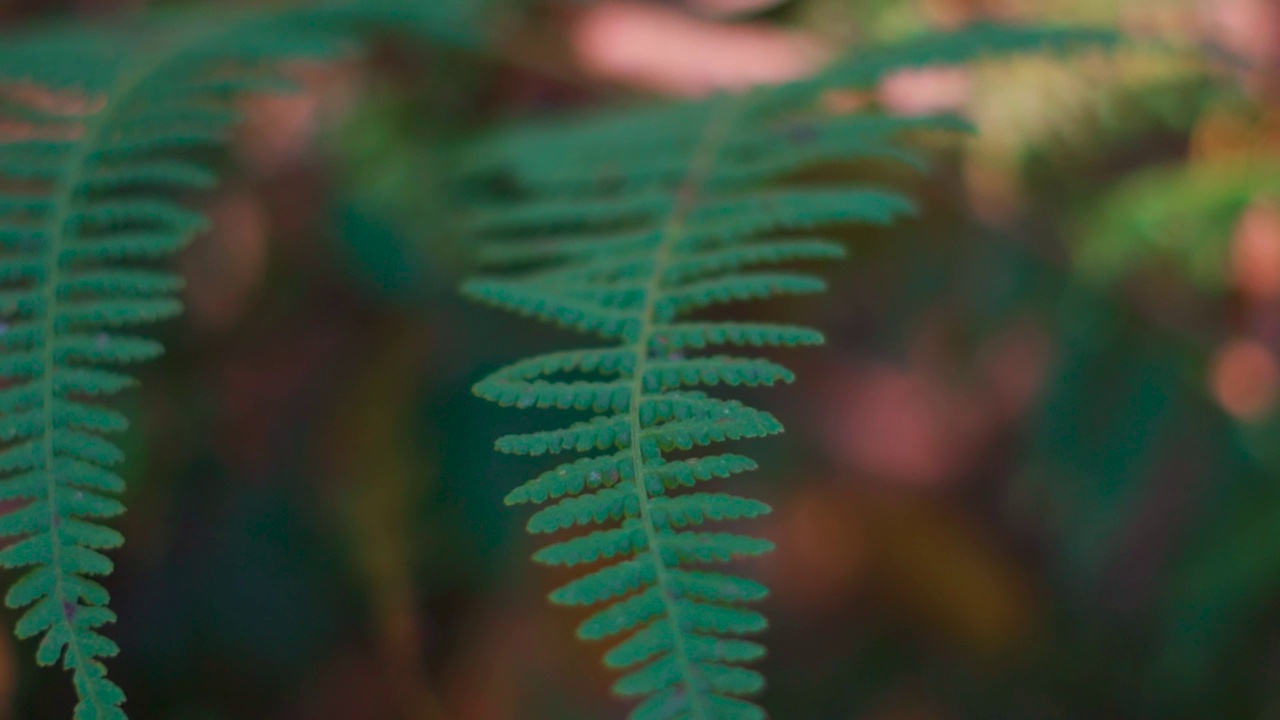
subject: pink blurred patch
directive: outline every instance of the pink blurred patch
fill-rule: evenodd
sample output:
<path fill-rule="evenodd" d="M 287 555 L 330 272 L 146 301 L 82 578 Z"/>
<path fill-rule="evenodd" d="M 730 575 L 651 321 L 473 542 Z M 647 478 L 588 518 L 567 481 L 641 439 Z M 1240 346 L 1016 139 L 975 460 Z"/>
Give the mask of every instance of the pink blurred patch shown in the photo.
<path fill-rule="evenodd" d="M 967 398 L 926 373 L 906 371 L 886 365 L 871 365 L 840 381 L 841 387 L 831 394 L 840 398 L 842 406 L 829 430 L 829 440 L 833 457 L 841 464 L 899 484 L 925 486 L 942 484 L 952 477 L 956 468 L 967 461 L 975 431 L 984 429 L 985 421 Z"/>
<path fill-rule="evenodd" d="M 821 99 L 822 106 L 830 113 L 838 115 L 854 113 L 864 109 L 875 99 L 873 94 L 865 91 L 844 89 L 836 89 L 825 92 Z"/>
<path fill-rule="evenodd" d="M 261 173 L 269 173 L 297 160 L 311 144 L 315 134 L 318 99 L 314 94 L 296 94 L 298 95 L 258 96 L 245 102 L 246 120 L 236 147 L 242 162 Z"/>
<path fill-rule="evenodd" d="M 948 484 L 962 476 L 1002 426 L 1020 417 L 1041 392 L 1052 355 L 1052 343 L 1041 327 L 1019 322 L 986 343 L 977 353 L 974 380 L 959 384 L 950 378 L 952 370 L 939 368 L 927 358 L 905 369 L 881 363 L 856 366 L 834 374 L 823 389 L 828 404 L 827 439 L 832 459 L 843 469 L 891 484 L 912 487 L 930 487 Z"/>
<path fill-rule="evenodd" d="M 27 82 L 14 82 L 0 86 L 0 95 L 6 99 L 50 114 L 65 116 L 73 116 L 96 112 L 105 105 L 105 98 L 101 96 L 87 96 L 82 93 L 73 91 L 52 90 Z"/>
<path fill-rule="evenodd" d="M 1201 21 L 1210 40 L 1220 43 L 1223 47 L 1249 61 L 1262 64 L 1280 59 L 1280 4 L 1272 0 L 1201 0 L 1199 9 Z"/>
<path fill-rule="evenodd" d="M 703 96 L 717 90 L 743 90 L 757 85 L 782 83 L 802 77 L 818 69 L 829 55 L 817 43 L 803 35 L 762 25 L 743 24 L 727 25 L 699 19 L 676 10 L 632 2 L 617 1 L 598 4 L 579 14 L 570 32 L 580 65 L 597 77 L 658 92 L 687 97 Z"/>
<path fill-rule="evenodd" d="M 969 100 L 971 92 L 971 75 L 967 69 L 936 67 L 903 70 L 893 74 L 883 80 L 879 91 L 881 101 L 889 111 L 899 115 L 916 116 L 956 111 L 965 107 Z"/>
<path fill-rule="evenodd" d="M 1253 339 L 1238 339 L 1229 342 L 1219 349 L 1212 363 L 1209 382 L 1213 396 L 1226 412 L 1239 419 L 1248 421 L 1261 419 L 1274 408 L 1280 383 L 1280 367 L 1274 354 L 1262 343 Z"/>
<path fill-rule="evenodd" d="M 1257 300 L 1280 298 L 1280 209 L 1269 203 L 1256 203 L 1245 212 L 1237 226 L 1231 246 L 1231 273 L 1235 283 L 1245 294 Z"/>

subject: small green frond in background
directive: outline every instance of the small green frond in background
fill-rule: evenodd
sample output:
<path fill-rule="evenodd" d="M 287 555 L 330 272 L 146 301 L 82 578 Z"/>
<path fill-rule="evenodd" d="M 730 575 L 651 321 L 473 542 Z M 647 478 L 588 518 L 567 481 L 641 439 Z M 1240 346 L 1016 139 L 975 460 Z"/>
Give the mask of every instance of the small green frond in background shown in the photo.
<path fill-rule="evenodd" d="M 780 433 L 782 425 L 765 411 L 707 394 L 714 386 L 765 386 L 792 381 L 791 371 L 769 360 L 740 354 L 753 347 L 790 347 L 821 343 L 818 331 L 788 325 L 698 320 L 697 310 L 740 301 L 821 292 L 825 282 L 814 275 L 774 269 L 784 262 L 841 258 L 843 246 L 820 230 L 835 224 L 885 225 L 914 211 L 912 202 L 897 192 L 874 186 L 786 186 L 778 182 L 819 160 L 884 160 L 922 168 L 926 163 L 899 142 L 907 130 L 960 130 L 966 125 L 952 117 L 896 118 L 873 114 L 831 114 L 819 100 L 829 88 L 867 85 L 891 69 L 931 63 L 960 62 L 983 54 L 1110 42 L 1111 36 L 1079 31 L 1019 31 L 984 27 L 851 59 L 814 80 L 752 93 L 502 131 L 465 152 L 463 178 L 467 186 L 494 188 L 469 210 L 469 230 L 495 274 L 470 281 L 464 291 L 475 300 L 600 338 L 606 344 L 544 355 L 511 364 L 475 385 L 477 395 L 506 407 L 575 409 L 593 416 L 564 428 L 498 439 L 499 451 L 522 456 L 579 452 L 586 456 L 558 465 L 509 493 L 507 504 L 545 504 L 529 521 L 530 533 L 588 529 L 537 551 L 533 559 L 551 565 L 606 564 L 551 593 L 553 603 L 604 606 L 577 631 L 584 640 L 615 639 L 605 664 L 625 671 L 613 691 L 641 700 L 630 716 L 636 720 L 764 718 L 764 711 L 748 699 L 762 690 L 765 678 L 743 665 L 764 656 L 762 645 L 738 638 L 764 630 L 765 617 L 743 605 L 764 599 L 767 589 L 745 578 L 702 570 L 700 566 L 768 552 L 772 543 L 749 535 L 691 530 L 705 522 L 753 519 L 770 511 L 766 504 L 701 487 L 756 467 L 739 454 L 703 455 L 702 448 L 723 442 Z"/>
<path fill-rule="evenodd" d="M 841 88 L 869 88 L 891 73 L 903 70 L 964 64 L 1026 53 L 1050 55 L 1083 50 L 1108 51 L 1121 44 L 1121 37 L 1112 30 L 1039 26 L 1018 27 L 986 23 L 978 23 L 956 32 L 924 34 L 905 41 L 863 51 L 833 65 L 813 78 L 779 88 L 772 94 L 775 107 L 803 100 L 806 94 L 822 89 Z"/>
<path fill-rule="evenodd" d="M 1229 279 L 1230 242 L 1237 220 L 1256 199 L 1280 198 L 1280 157 L 1253 156 L 1155 168 L 1130 176 L 1104 198 L 1080 229 L 1076 247 L 1076 264 L 1081 273 L 1098 282 L 1111 283 L 1158 260 L 1172 261 L 1191 281 L 1205 289 L 1216 291 L 1226 289 Z"/>

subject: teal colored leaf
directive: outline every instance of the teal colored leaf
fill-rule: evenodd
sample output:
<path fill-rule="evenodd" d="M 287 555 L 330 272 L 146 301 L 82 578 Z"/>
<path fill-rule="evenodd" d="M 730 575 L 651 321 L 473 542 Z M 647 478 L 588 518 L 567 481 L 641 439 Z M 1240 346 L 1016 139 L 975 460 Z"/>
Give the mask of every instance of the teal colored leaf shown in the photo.
<path fill-rule="evenodd" d="M 628 670 L 613 686 L 617 694 L 639 699 L 631 718 L 696 720 L 764 718 L 764 712 L 748 698 L 764 689 L 764 676 L 741 665 L 763 657 L 763 645 L 734 637 L 765 630 L 765 616 L 743 606 L 766 597 L 767 588 L 749 579 L 695 568 L 763 554 L 774 547 L 768 540 L 730 531 L 702 531 L 707 522 L 746 522 L 770 512 L 766 503 L 702 487 L 757 467 L 746 456 L 704 452 L 710 445 L 772 435 L 783 430 L 776 417 L 738 401 L 711 397 L 708 391 L 789 383 L 794 375 L 772 359 L 706 351 L 716 348 L 788 348 L 822 343 L 820 332 L 795 325 L 700 319 L 697 314 L 716 306 L 822 292 L 823 278 L 777 268 L 780 264 L 842 259 L 844 247 L 821 230 L 832 225 L 881 226 L 915 214 L 913 201 L 888 187 L 785 182 L 792 174 L 818 162 L 876 160 L 923 168 L 926 162 L 905 144 L 915 131 L 968 131 L 966 122 L 951 116 L 899 118 L 873 112 L 838 114 L 825 109 L 821 97 L 830 88 L 867 85 L 895 69 L 938 62 L 960 62 L 988 53 L 1107 45 L 1113 36 L 1085 31 L 981 27 L 852 57 L 812 80 L 725 97 L 519 125 L 495 132 L 458 151 L 459 185 L 466 188 L 465 233 L 491 274 L 469 280 L 462 291 L 479 302 L 595 337 L 601 343 L 518 361 L 476 384 L 476 395 L 507 407 L 576 409 L 592 416 L 563 428 L 500 438 L 496 449 L 513 454 L 583 453 L 520 485 L 507 496 L 508 504 L 546 504 L 529 521 L 530 532 L 567 534 L 533 556 L 543 564 L 600 566 L 550 594 L 556 604 L 604 606 L 580 625 L 578 635 L 590 641 L 621 636 L 604 656 L 607 665 Z"/>

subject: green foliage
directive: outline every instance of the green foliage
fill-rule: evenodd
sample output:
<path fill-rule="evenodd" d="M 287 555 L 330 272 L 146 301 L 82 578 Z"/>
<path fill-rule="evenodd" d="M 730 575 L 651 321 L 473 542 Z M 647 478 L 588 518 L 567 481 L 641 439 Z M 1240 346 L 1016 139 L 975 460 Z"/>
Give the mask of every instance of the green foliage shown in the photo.
<path fill-rule="evenodd" d="M 603 606 L 578 628 L 584 640 L 624 637 L 605 656 L 606 665 L 628 671 L 613 687 L 619 695 L 641 698 L 632 718 L 761 718 L 765 712 L 749 699 L 763 688 L 764 677 L 745 665 L 763 657 L 763 645 L 741 638 L 765 630 L 766 618 L 746 605 L 765 599 L 767 588 L 746 578 L 702 568 L 770 551 L 769 540 L 700 526 L 767 515 L 766 503 L 700 487 L 757 468 L 753 460 L 737 454 L 704 454 L 702 447 L 781 432 L 778 419 L 741 401 L 710 396 L 712 386 L 757 387 L 793 381 L 789 369 L 746 350 L 819 344 L 821 333 L 798 325 L 700 319 L 697 312 L 742 301 L 821 292 L 823 279 L 776 265 L 842 258 L 842 245 L 819 230 L 834 224 L 886 224 L 914 211 L 907 197 L 882 187 L 786 183 L 800 170 L 829 161 L 887 161 L 924 170 L 926 163 L 902 143 L 904 133 L 964 130 L 967 123 L 948 116 L 913 118 L 830 113 L 821 102 L 828 89 L 868 87 L 893 69 L 967 61 L 984 54 L 1108 44 L 1111 36 L 1083 31 L 1013 30 L 984 26 L 865 54 L 810 80 L 742 95 L 511 128 L 484 138 L 463 152 L 459 180 L 477 196 L 465 213 L 468 230 L 497 274 L 468 283 L 467 294 L 490 304 L 597 336 L 609 344 L 526 358 L 478 383 L 476 393 L 503 406 L 575 409 L 593 416 L 564 428 L 501 438 L 497 449 L 517 456 L 584 452 L 514 490 L 506 502 L 543 506 L 528 521 L 530 533 L 580 532 L 540 549 L 534 558 L 547 565 L 600 565 L 550 595 L 560 605 Z M 124 693 L 107 677 L 103 660 L 119 651 L 101 630 L 116 619 L 99 579 L 113 570 L 105 552 L 124 542 L 104 521 L 121 513 L 124 480 L 112 470 L 124 454 L 108 437 L 129 424 L 105 402 L 135 383 L 125 367 L 159 356 L 164 349 L 136 328 L 178 315 L 181 280 L 161 264 L 209 225 L 194 199 L 218 182 L 216 153 L 225 147 L 246 94 L 291 92 L 288 61 L 334 57 L 361 31 L 392 27 L 450 43 L 476 40 L 471 8 L 488 3 L 369 0 L 308 7 L 181 13 L 132 26 L 52 27 L 7 39 L 0 53 L 0 125 L 13 130 L 0 138 L 0 361 L 0 498 L 23 503 L 0 520 L 0 536 L 18 539 L 0 553 L 0 565 L 26 569 L 5 600 L 23 613 L 16 634 L 41 638 L 36 660 L 72 671 L 79 720 L 123 719 Z"/>
<path fill-rule="evenodd" d="M 1110 42 L 1105 35 L 1071 31 L 1022 31 L 983 27 L 872 53 L 837 65 L 816 79 L 746 94 L 511 129 L 475 144 L 461 161 L 469 186 L 487 189 L 470 209 L 468 230 L 496 274 L 468 282 L 464 292 L 481 302 L 598 337 L 609 344 L 526 358 L 477 383 L 475 393 L 502 406 L 574 409 L 594 414 L 565 428 L 498 439 L 499 451 L 527 456 L 577 451 L 589 456 L 559 465 L 510 492 L 507 503 L 547 505 L 529 520 L 529 532 L 546 533 L 605 524 L 606 528 L 562 539 L 538 551 L 533 559 L 549 565 L 606 564 L 551 593 L 553 603 L 604 606 L 580 625 L 578 636 L 591 641 L 627 635 L 604 656 L 607 665 L 628 671 L 614 686 L 616 694 L 643 699 L 630 716 L 639 720 L 765 717 L 763 709 L 747 699 L 763 689 L 764 677 L 742 665 L 761 658 L 763 646 L 737 638 L 766 628 L 764 616 L 743 606 L 765 598 L 765 587 L 736 575 L 705 572 L 698 567 L 768 552 L 771 542 L 747 535 L 687 530 L 711 521 L 754 519 L 770 509 L 755 500 L 697 489 L 701 484 L 756 468 L 753 461 L 739 455 L 702 455 L 703 448 L 720 442 L 773 435 L 783 428 L 771 414 L 738 401 L 714 398 L 703 390 L 720 385 L 755 387 L 791 382 L 791 371 L 765 358 L 698 352 L 714 348 L 789 347 L 821 343 L 821 334 L 805 327 L 691 319 L 698 310 L 741 301 L 820 292 L 826 285 L 814 275 L 771 269 L 780 263 L 841 258 L 842 245 L 814 229 L 845 223 L 883 225 L 914 212 L 912 201 L 890 189 L 841 183 L 827 186 L 783 183 L 793 173 L 822 160 L 882 160 L 924 168 L 925 162 L 900 142 L 907 131 L 956 131 L 966 125 L 953 117 L 896 118 L 873 113 L 836 115 L 824 109 L 820 97 L 831 88 L 868 86 L 889 71 L 914 65 L 961 62 L 986 53 Z"/>
<path fill-rule="evenodd" d="M 158 24 L 87 30 L 54 28 L 9 40 L 0 55 L 0 79 L 7 89 L 0 101 L 0 123 L 19 128 L 0 139 L 0 316 L 0 376 L 7 385 L 0 394 L 1 497 L 28 502 L 0 520 L 0 536 L 23 538 L 0 553 L 0 565 L 30 569 L 5 596 L 8 606 L 26 609 L 15 629 L 20 638 L 43 636 L 36 654 L 40 665 L 62 664 L 74 674 L 78 720 L 122 718 L 123 691 L 107 678 L 102 659 L 119 651 L 100 629 L 115 620 L 106 590 L 92 578 L 111 573 L 112 563 L 102 551 L 120 546 L 124 537 L 100 522 L 122 513 L 123 479 L 111 470 L 124 455 L 106 436 L 126 429 L 128 420 L 102 403 L 135 383 L 122 368 L 158 356 L 163 348 L 156 341 L 134 334 L 134 328 L 178 315 L 181 278 L 157 265 L 208 227 L 205 215 L 192 207 L 192 193 L 213 186 L 218 178 L 208 153 L 225 145 L 240 114 L 236 102 L 246 94 L 289 92 L 294 86 L 281 69 L 282 61 L 331 57 L 342 49 L 341 34 L 383 22 L 411 28 L 431 27 L 435 10 L 412 10 L 410 5 L 373 2 L 310 10 L 180 15 Z"/>
<path fill-rule="evenodd" d="M 1110 283 L 1157 260 L 1171 261 L 1189 280 L 1208 290 L 1221 291 L 1227 287 L 1229 248 L 1234 226 L 1248 206 L 1256 200 L 1275 198 L 1280 191 L 1280 165 L 1275 158 L 1264 155 L 1151 168 L 1125 179 L 1094 210 L 1083 225 L 1075 254 L 1080 271 L 1095 281 Z"/>

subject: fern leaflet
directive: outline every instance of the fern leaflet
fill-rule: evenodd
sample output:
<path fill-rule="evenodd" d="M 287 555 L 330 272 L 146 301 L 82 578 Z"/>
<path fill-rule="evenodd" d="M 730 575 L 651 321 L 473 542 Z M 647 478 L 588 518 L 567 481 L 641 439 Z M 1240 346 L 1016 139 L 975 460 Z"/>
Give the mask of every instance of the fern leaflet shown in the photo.
<path fill-rule="evenodd" d="M 736 454 L 702 455 L 702 448 L 724 441 L 768 436 L 783 428 L 771 414 L 735 400 L 717 399 L 704 390 L 717 385 L 765 386 L 792 381 L 792 373 L 769 359 L 699 352 L 712 348 L 788 347 L 821 343 L 821 333 L 799 326 L 700 320 L 688 316 L 713 305 L 822 291 L 824 281 L 810 274 L 764 269 L 787 261 L 841 258 L 842 244 L 812 229 L 839 223 L 887 224 L 914 211 L 912 202 L 896 192 L 874 187 L 781 185 L 776 182 L 817 161 L 875 159 L 923 167 L 926 163 L 898 142 L 905 130 L 954 131 L 967 126 L 954 117 L 897 118 L 874 114 L 837 115 L 822 109 L 821 94 L 839 80 L 858 87 L 902 65 L 963 60 L 985 50 L 1016 50 L 1097 39 L 1091 32 L 1009 32 L 981 28 L 839 65 L 820 79 L 745 94 L 556 123 L 515 127 L 481 140 L 463 155 L 461 176 L 480 198 L 471 209 L 467 231 L 483 245 L 483 259 L 500 273 L 467 282 L 463 292 L 479 301 L 602 338 L 611 344 L 532 357 L 502 369 L 475 385 L 477 395 L 504 406 L 589 410 L 594 416 L 561 429 L 500 438 L 498 451 L 532 456 L 575 451 L 587 456 L 558 465 L 510 492 L 506 503 L 546 505 L 528 520 L 531 533 L 552 533 L 594 524 L 607 527 L 553 542 L 533 558 L 551 565 L 604 564 L 550 594 L 553 602 L 566 605 L 605 605 L 577 629 L 584 640 L 625 637 L 605 654 L 606 665 L 627 671 L 614 685 L 615 693 L 642 699 L 630 715 L 636 720 L 762 719 L 766 713 L 749 698 L 764 688 L 762 674 L 743 666 L 764 656 L 764 646 L 741 638 L 766 629 L 765 616 L 745 606 L 765 598 L 766 587 L 740 576 L 706 571 L 701 566 L 766 553 L 773 544 L 750 535 L 694 530 L 708 522 L 757 518 L 770 511 L 762 502 L 726 493 L 702 491 L 702 484 L 754 469 L 755 462 Z"/>

